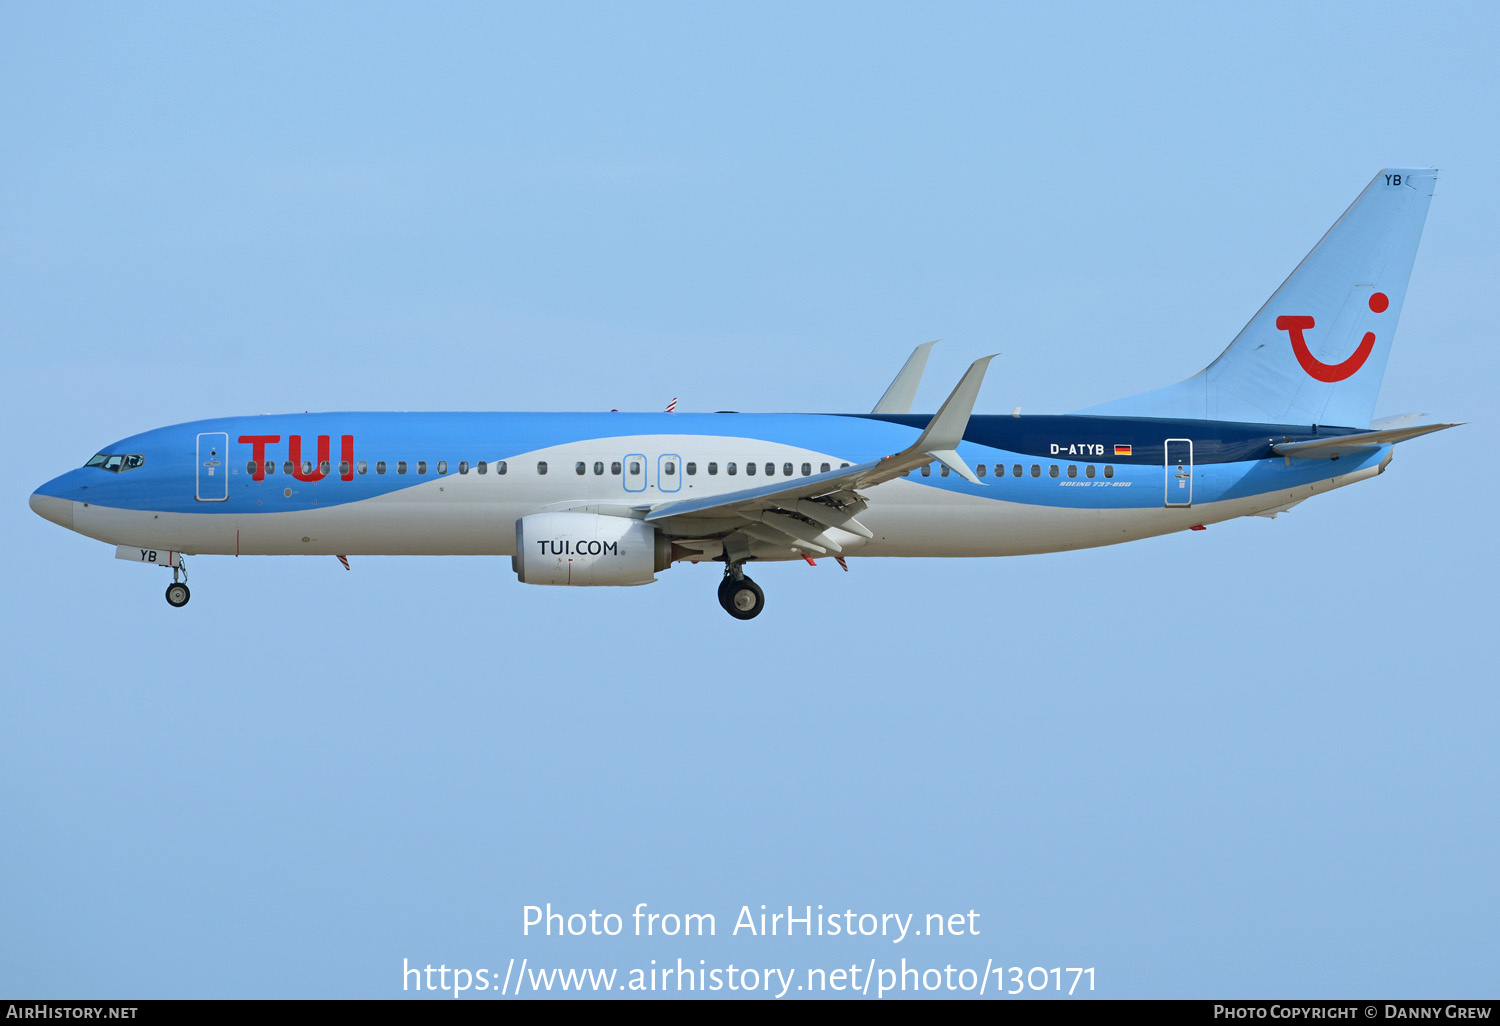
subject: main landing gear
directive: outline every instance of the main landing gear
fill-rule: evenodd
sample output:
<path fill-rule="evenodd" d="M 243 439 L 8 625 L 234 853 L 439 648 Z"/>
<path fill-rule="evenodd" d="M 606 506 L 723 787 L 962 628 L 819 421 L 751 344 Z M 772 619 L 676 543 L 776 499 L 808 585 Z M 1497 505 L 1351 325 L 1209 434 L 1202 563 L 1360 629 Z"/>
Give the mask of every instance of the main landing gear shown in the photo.
<path fill-rule="evenodd" d="M 167 587 L 165 595 L 168 604 L 175 608 L 180 608 L 186 605 L 190 599 L 190 591 L 186 583 L 187 574 L 185 564 L 179 554 L 177 558 L 180 566 L 172 566 L 173 578 L 173 583 Z M 178 580 L 180 570 L 182 580 Z"/>
<path fill-rule="evenodd" d="M 731 565 L 726 571 L 718 589 L 718 599 L 721 605 L 731 616 L 741 620 L 749 620 L 758 615 L 764 607 L 764 594 L 761 588 L 741 571 L 739 565 Z"/>

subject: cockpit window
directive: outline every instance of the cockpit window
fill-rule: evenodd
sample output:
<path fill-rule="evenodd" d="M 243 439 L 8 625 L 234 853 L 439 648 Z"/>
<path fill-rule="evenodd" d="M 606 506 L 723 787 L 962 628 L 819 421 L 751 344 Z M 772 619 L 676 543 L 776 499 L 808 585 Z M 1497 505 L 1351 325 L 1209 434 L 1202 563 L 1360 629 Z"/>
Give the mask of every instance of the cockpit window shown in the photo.
<path fill-rule="evenodd" d="M 144 464 L 144 456 L 140 454 L 117 454 L 99 453 L 92 457 L 84 466 L 89 467 L 95 467 L 115 473 L 136 469 Z"/>

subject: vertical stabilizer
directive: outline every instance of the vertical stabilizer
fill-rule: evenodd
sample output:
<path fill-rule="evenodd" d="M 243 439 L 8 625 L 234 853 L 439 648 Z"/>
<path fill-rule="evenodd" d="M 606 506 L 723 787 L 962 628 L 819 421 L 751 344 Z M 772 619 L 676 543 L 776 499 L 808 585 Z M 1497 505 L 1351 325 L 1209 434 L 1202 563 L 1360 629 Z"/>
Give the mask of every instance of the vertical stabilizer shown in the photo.
<path fill-rule="evenodd" d="M 1197 375 L 1177 384 L 1081 411 L 1086 414 L 1194 418 L 1282 424 L 1319 424 L 1360 427 L 1370 424 L 1436 178 L 1435 169 L 1388 168 L 1380 172 L 1217 359 Z"/>

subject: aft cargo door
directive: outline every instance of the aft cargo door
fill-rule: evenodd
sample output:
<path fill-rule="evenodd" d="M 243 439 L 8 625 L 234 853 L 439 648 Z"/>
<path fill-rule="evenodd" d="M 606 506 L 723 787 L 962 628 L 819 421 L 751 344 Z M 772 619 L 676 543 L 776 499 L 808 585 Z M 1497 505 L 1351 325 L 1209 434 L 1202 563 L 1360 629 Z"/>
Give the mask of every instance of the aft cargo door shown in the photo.
<path fill-rule="evenodd" d="M 1193 453 L 1191 439 L 1167 439 L 1165 443 L 1165 506 L 1172 507 L 1192 506 Z"/>
<path fill-rule="evenodd" d="M 196 484 L 196 497 L 198 501 L 210 502 L 225 501 L 228 497 L 228 433 L 216 432 L 212 433 L 200 433 L 197 437 Z"/>

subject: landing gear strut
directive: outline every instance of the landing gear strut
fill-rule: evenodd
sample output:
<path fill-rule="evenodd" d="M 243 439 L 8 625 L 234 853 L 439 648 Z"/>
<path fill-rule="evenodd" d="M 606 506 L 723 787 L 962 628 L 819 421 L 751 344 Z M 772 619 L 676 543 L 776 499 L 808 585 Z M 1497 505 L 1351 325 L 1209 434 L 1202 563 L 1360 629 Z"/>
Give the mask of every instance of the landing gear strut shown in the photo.
<path fill-rule="evenodd" d="M 741 571 L 738 565 L 732 565 L 725 573 L 718 590 L 718 599 L 721 605 L 729 614 L 737 619 L 744 620 L 752 619 L 760 613 L 764 606 L 764 594 L 761 588 Z"/>
<path fill-rule="evenodd" d="M 178 556 L 182 580 L 179 582 L 179 566 L 172 566 L 173 578 L 173 583 L 167 587 L 165 595 L 167 601 L 173 608 L 180 608 L 186 605 L 190 598 L 190 591 L 186 583 L 187 575 L 185 565 Z"/>

